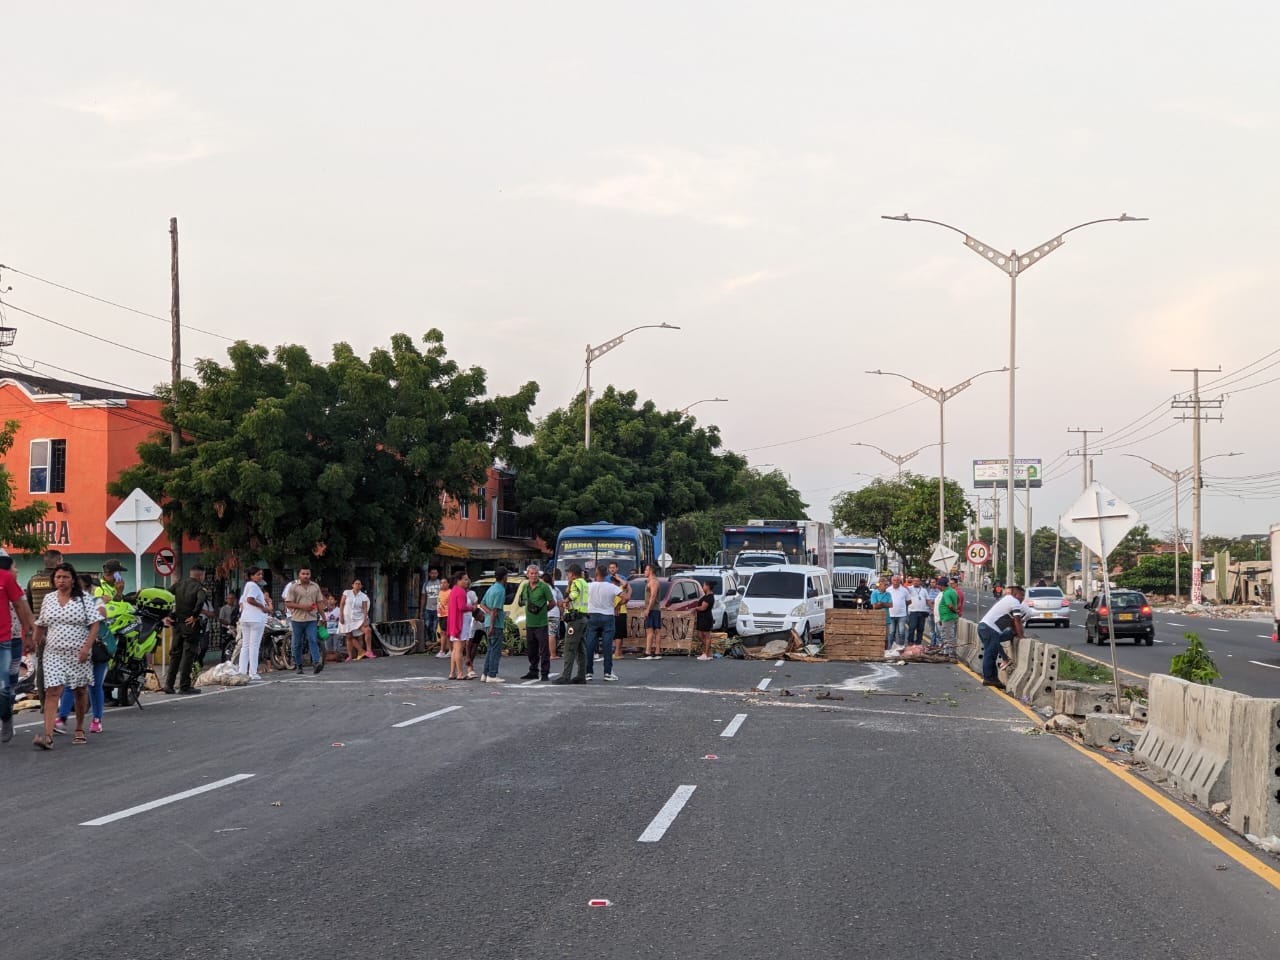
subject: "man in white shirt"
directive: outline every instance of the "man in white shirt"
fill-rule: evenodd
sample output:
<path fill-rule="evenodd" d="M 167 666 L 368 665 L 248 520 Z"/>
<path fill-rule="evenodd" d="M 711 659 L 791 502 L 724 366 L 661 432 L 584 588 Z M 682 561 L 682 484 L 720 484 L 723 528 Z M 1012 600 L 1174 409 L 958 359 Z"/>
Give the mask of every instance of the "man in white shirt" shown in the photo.
<path fill-rule="evenodd" d="M 604 681 L 615 681 L 619 679 L 612 671 L 613 657 L 613 643 L 615 632 L 615 601 L 620 599 L 624 605 L 630 597 L 630 585 L 615 575 L 611 580 L 604 567 L 597 565 L 595 572 L 595 581 L 588 586 L 588 620 L 586 636 L 586 680 L 592 680 L 595 653 L 598 647 L 602 650 L 604 663 Z"/>
<path fill-rule="evenodd" d="M 908 644 L 922 644 L 924 629 L 930 613 L 930 608 L 927 592 L 919 577 L 912 577 L 908 589 Z"/>
<path fill-rule="evenodd" d="M 888 592 L 890 598 L 889 617 L 890 622 L 887 652 L 891 654 L 900 654 L 906 646 L 908 630 L 908 605 L 910 598 L 909 589 L 903 585 L 901 576 L 893 575 Z"/>
<path fill-rule="evenodd" d="M 983 645 L 982 673 L 984 685 L 1005 689 L 1005 685 L 999 680 L 997 659 L 1003 642 L 1014 637 L 1023 638 L 1023 621 L 1027 613 L 1024 603 L 1024 589 L 1014 584 L 1006 589 L 1003 596 L 988 610 L 979 623 L 978 633 Z"/>

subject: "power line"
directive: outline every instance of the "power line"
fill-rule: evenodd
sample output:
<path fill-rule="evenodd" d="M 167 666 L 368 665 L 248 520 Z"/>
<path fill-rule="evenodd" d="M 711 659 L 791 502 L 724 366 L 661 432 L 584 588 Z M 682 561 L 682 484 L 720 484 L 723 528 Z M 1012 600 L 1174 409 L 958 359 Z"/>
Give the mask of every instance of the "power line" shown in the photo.
<path fill-rule="evenodd" d="M 8 270 L 14 273 L 80 296 L 141 316 L 157 320 L 167 325 L 171 323 L 171 319 L 85 292 L 69 286 L 52 281 L 4 264 L 0 264 L 0 270 Z M 235 342 L 235 338 L 186 324 L 181 324 L 182 328 L 214 337 L 230 342 Z"/>
<path fill-rule="evenodd" d="M 84 337 L 146 357 L 168 363 L 171 359 L 150 353 L 140 349 L 103 337 L 19 307 L 10 302 L 0 301 L 0 305 L 2 305 L 31 317 L 47 322 L 53 325 L 70 331 Z M 183 364 L 189 369 L 195 369 L 187 365 Z"/>
<path fill-rule="evenodd" d="M 748 448 L 738 451 L 742 453 L 774 448 L 819 438 L 856 427 L 899 412 L 923 402 L 927 398 L 921 397 L 902 405 L 859 421 L 814 434 L 789 440 Z"/>
<path fill-rule="evenodd" d="M 150 398 L 155 395 L 148 391 L 105 380 L 32 358 L 22 356 L 7 349 L 0 357 L 0 365 L 14 372 L 31 374 L 37 372 L 18 364 L 8 364 L 2 359 L 5 355 L 14 357 L 23 362 L 46 367 L 86 380 L 124 390 L 130 393 Z"/>

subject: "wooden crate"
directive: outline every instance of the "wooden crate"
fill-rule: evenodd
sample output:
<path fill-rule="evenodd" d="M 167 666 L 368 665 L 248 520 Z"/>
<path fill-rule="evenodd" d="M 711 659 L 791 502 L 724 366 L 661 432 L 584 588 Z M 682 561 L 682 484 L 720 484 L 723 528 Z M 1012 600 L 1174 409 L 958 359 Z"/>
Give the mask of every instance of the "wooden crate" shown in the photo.
<path fill-rule="evenodd" d="M 865 660 L 882 659 L 884 651 L 885 629 L 885 610 L 864 610 L 833 608 L 826 612 L 826 629 L 824 639 L 823 656 L 833 660 Z"/>

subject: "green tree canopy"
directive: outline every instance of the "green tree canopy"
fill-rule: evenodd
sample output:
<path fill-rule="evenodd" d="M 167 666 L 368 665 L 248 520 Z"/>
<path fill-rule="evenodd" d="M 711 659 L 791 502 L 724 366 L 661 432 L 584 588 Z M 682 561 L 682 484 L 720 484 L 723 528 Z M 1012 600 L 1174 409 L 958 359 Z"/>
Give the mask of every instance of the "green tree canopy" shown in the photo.
<path fill-rule="evenodd" d="M 1114 580 L 1117 586 L 1140 590 L 1146 593 L 1173 595 L 1175 583 L 1174 554 L 1145 555 L 1136 565 L 1115 576 Z M 1189 574 L 1184 572 L 1184 585 L 1189 582 Z"/>
<path fill-rule="evenodd" d="M 709 561 L 721 548 L 722 531 L 725 526 L 740 525 L 753 518 L 801 519 L 805 517 L 808 506 L 779 469 L 764 474 L 753 467 L 742 467 L 736 476 L 724 502 L 703 510 L 691 512 L 670 520 L 667 525 L 667 549 L 680 562 Z"/>
<path fill-rule="evenodd" d="M 269 358 L 267 348 L 239 341 L 228 350 L 230 362 L 198 361 L 196 381 L 181 381 L 176 400 L 162 387 L 163 415 L 188 438 L 176 454 L 170 452 L 168 437 L 159 436 L 139 446 L 140 463 L 124 471 L 107 489 L 118 497 L 139 486 L 162 503 L 169 535 L 191 535 L 213 554 L 240 553 L 278 565 L 314 554 L 338 562 L 358 558 L 393 564 L 423 562 L 437 543 L 443 514 L 442 494 L 472 497 L 496 456 L 511 455 L 516 435 L 532 430 L 528 415 L 538 389 L 532 382 L 510 397 L 485 397 L 485 373 L 477 367 L 463 370 L 446 357 L 442 333 L 432 329 L 423 338 L 424 350 L 400 333 L 363 361 L 344 343 L 335 344 L 331 363 L 317 364 L 300 345 L 280 345 Z"/>
<path fill-rule="evenodd" d="M 706 509 L 727 499 L 746 460 L 733 452 L 720 452 L 721 442 L 716 426 L 697 427 L 695 419 L 676 411 L 660 412 L 651 400 L 638 407 L 636 391 L 620 392 L 610 385 L 592 404 L 592 445 L 588 451 L 583 444 L 583 398 L 581 393 L 568 408 L 553 410 L 537 424 L 531 444 L 517 458 L 516 492 L 522 521 L 548 542 L 565 526 L 600 521 L 649 527 L 661 520 Z"/>
<path fill-rule="evenodd" d="M 1150 553 L 1157 540 L 1151 535 L 1147 524 L 1138 524 L 1132 528 L 1111 552 L 1108 558 L 1108 567 L 1114 567 L 1118 565 L 1126 569 L 1136 565 L 1140 554 Z"/>
<path fill-rule="evenodd" d="M 881 536 L 902 557 L 905 569 L 927 571 L 930 548 L 938 539 L 938 478 L 905 473 L 899 478 L 880 478 L 856 491 L 845 491 L 833 500 L 831 506 L 834 524 L 844 533 L 857 536 Z M 944 528 L 949 531 L 960 531 L 972 513 L 961 486 L 955 481 L 949 479 L 944 482 Z"/>
<path fill-rule="evenodd" d="M 12 475 L 5 468 L 2 458 L 6 456 L 13 445 L 16 433 L 20 426 L 19 420 L 6 420 L 0 430 L 0 542 L 26 553 L 43 551 L 47 545 L 43 538 L 27 531 L 31 525 L 43 519 L 51 506 L 45 501 L 37 500 L 25 507 L 14 509 L 13 504 L 14 483 Z"/>

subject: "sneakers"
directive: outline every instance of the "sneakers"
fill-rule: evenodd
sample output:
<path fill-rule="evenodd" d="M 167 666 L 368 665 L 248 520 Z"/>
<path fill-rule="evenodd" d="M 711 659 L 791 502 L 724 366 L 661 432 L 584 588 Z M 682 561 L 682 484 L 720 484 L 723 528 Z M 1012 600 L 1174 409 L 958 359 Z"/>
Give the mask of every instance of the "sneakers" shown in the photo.
<path fill-rule="evenodd" d="M 1001 690 L 1006 690 L 1006 685 L 998 679 L 984 679 L 981 685 L 992 687 Z"/>
<path fill-rule="evenodd" d="M 95 718 L 91 722 L 89 729 L 89 733 L 100 733 L 104 731 L 100 720 Z"/>
<path fill-rule="evenodd" d="M 586 682 L 594 680 L 594 674 L 589 672 L 584 677 L 580 678 L 582 682 Z"/>
<path fill-rule="evenodd" d="M 319 674 L 323 670 L 325 661 L 322 658 L 316 662 L 313 668 L 313 674 Z"/>
<path fill-rule="evenodd" d="M 64 735 L 67 733 L 66 718 L 59 717 L 55 720 L 54 727 L 54 733 Z"/>
<path fill-rule="evenodd" d="M 598 662 L 602 661 L 604 659 L 602 654 L 597 654 L 594 658 L 595 661 Z"/>
<path fill-rule="evenodd" d="M 445 658 L 449 658 L 450 654 L 446 651 L 442 650 L 435 655 L 437 659 Z"/>
<path fill-rule="evenodd" d="M 258 674 L 250 674 L 248 679 L 252 682 L 257 681 L 261 681 L 262 677 Z"/>
<path fill-rule="evenodd" d="M 476 679 L 477 675 L 473 670 L 469 670 L 465 678 L 468 680 Z"/>
<path fill-rule="evenodd" d="M 638 660 L 647 661 L 653 659 L 650 655 L 646 654 L 639 657 Z"/>
<path fill-rule="evenodd" d="M 615 681 L 620 680 L 618 676 L 612 673 L 606 673 L 603 677 L 604 681 Z"/>
<path fill-rule="evenodd" d="M 504 679 L 496 676 L 488 678 L 487 682 L 492 683 L 505 683 Z"/>
<path fill-rule="evenodd" d="M 695 659 L 702 661 L 709 661 L 713 659 L 711 656 L 705 655 L 701 655 Z"/>

